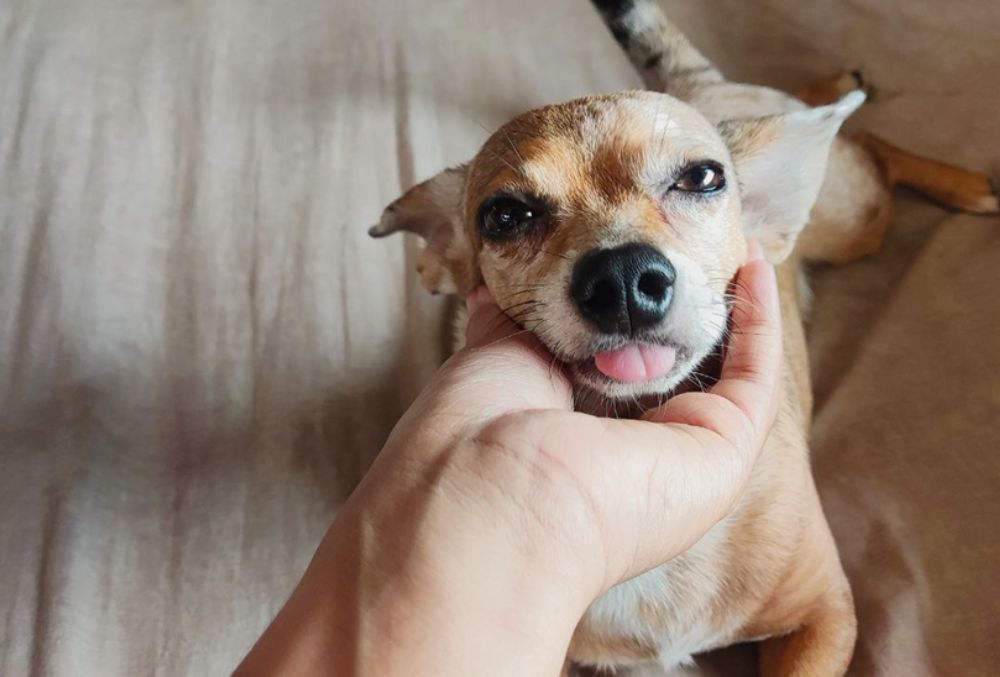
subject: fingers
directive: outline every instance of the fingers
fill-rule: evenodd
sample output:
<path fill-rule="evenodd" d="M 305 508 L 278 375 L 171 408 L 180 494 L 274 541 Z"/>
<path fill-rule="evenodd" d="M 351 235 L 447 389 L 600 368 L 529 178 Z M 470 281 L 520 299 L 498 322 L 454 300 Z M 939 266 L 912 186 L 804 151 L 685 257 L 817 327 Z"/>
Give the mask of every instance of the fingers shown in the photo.
<path fill-rule="evenodd" d="M 772 426 L 779 405 L 783 354 L 779 296 L 775 271 L 772 265 L 764 260 L 759 244 L 753 241 L 750 258 L 738 273 L 735 282 L 736 301 L 732 314 L 732 331 L 722 368 L 720 381 L 709 391 L 715 395 L 720 395 L 736 405 L 749 419 L 755 434 L 755 444 L 760 445 Z"/>
<path fill-rule="evenodd" d="M 466 302 L 469 317 L 466 332 L 466 347 L 449 360 L 450 370 L 457 370 L 468 385 L 464 390 L 467 396 L 472 389 L 485 400 L 480 413 L 514 411 L 517 407 L 536 408 L 552 408 L 566 410 L 572 409 L 572 388 L 562 366 L 534 334 L 518 326 L 498 307 L 486 286 L 480 286 L 468 295 Z"/>
<path fill-rule="evenodd" d="M 719 382 L 707 392 L 683 394 L 668 401 L 662 408 L 648 412 L 644 419 L 667 425 L 651 425 L 637 421 L 605 421 L 599 426 L 566 426 L 554 433 L 562 445 L 571 439 L 575 446 L 573 464 L 586 463 L 588 449 L 601 448 L 600 458 L 590 459 L 592 467 L 600 470 L 581 482 L 588 486 L 630 487 L 624 496 L 615 492 L 614 504 L 634 507 L 645 527 L 643 539 L 629 561 L 619 563 L 620 569 L 612 568 L 612 579 L 634 575 L 683 551 L 732 510 L 741 496 L 759 452 L 773 424 L 780 399 L 782 358 L 780 308 L 774 269 L 757 254 L 740 269 L 734 282 L 737 299 L 732 316 L 732 333 Z M 625 518 L 610 525 L 608 531 L 630 522 Z"/>
<path fill-rule="evenodd" d="M 474 315 L 477 310 L 489 304 L 496 305 L 491 293 L 485 285 L 480 285 L 471 291 L 466 298 L 466 306 L 470 316 Z"/>
<path fill-rule="evenodd" d="M 709 392 L 680 395 L 646 417 L 666 425 L 653 425 L 645 421 L 604 419 L 572 413 L 571 384 L 538 340 L 506 317 L 484 288 L 469 295 L 468 347 L 455 355 L 423 397 L 428 401 L 422 412 L 455 427 L 456 420 L 489 431 L 492 440 L 502 440 L 505 450 L 518 450 L 536 467 L 543 467 L 547 483 L 558 477 L 560 491 L 571 485 L 583 499 L 580 524 L 594 523 L 602 535 L 607 560 L 602 583 L 605 587 L 638 574 L 686 550 L 732 510 L 737 503 L 777 410 L 782 351 L 779 303 L 774 269 L 761 258 L 758 248 L 734 279 L 736 301 L 732 314 L 732 332 L 719 382 Z"/>
<path fill-rule="evenodd" d="M 600 591 L 642 573 L 686 551 L 734 509 L 747 484 L 753 464 L 751 454 L 742 454 L 718 434 L 701 427 L 677 424 L 659 425 L 645 421 L 609 419 L 537 412 L 538 427 L 526 427 L 523 418 L 516 421 L 519 433 L 533 440 L 550 464 L 573 478 L 590 511 L 581 523 L 591 522 L 602 536 L 602 556 L 593 556 L 605 566 L 598 575 Z"/>
<path fill-rule="evenodd" d="M 734 282 L 736 301 L 732 314 L 732 336 L 727 345 L 727 352 L 720 379 L 755 382 L 765 386 L 773 380 L 781 355 L 781 334 L 779 298 L 774 268 L 763 259 L 760 245 L 754 242 L 747 262 L 738 272 Z"/>
<path fill-rule="evenodd" d="M 478 347 L 492 343 L 517 334 L 521 329 L 498 307 L 491 294 L 483 284 L 472 291 L 466 298 L 466 306 L 469 317 L 466 332 L 466 346 L 471 347 Z"/>
<path fill-rule="evenodd" d="M 774 268 L 763 259 L 759 245 L 752 243 L 747 263 L 739 270 L 733 283 L 735 298 L 731 319 L 731 333 L 722 367 L 720 381 L 706 393 L 689 393 L 672 399 L 659 409 L 649 412 L 646 419 L 662 423 L 679 423 L 709 430 L 721 436 L 753 459 L 773 423 L 779 402 L 782 355 L 782 336 L 779 299 Z"/>

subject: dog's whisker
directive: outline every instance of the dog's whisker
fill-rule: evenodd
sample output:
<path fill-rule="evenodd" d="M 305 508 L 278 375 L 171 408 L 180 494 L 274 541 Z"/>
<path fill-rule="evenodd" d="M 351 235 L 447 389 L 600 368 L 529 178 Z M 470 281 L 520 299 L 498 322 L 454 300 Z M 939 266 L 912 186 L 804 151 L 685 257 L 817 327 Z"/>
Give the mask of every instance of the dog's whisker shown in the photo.
<path fill-rule="evenodd" d="M 522 164 L 525 163 L 525 159 L 511 139 L 506 129 L 503 129 L 503 134 L 508 144 L 515 154 L 518 159 Z"/>
<path fill-rule="evenodd" d="M 518 295 L 511 295 L 496 304 L 505 312 L 515 308 L 536 303 L 540 302 L 533 298 L 523 299 L 519 301 L 515 300 Z"/>
<path fill-rule="evenodd" d="M 532 333 L 527 329 L 521 329 L 503 337 L 498 338 L 483 345 L 482 347 L 487 347 L 492 346 L 504 340 L 518 336 L 527 333 Z"/>
<path fill-rule="evenodd" d="M 520 176 L 522 172 L 521 168 L 515 166 L 503 157 L 497 152 L 489 149 L 485 149 L 485 152 L 487 152 L 495 159 L 507 166 L 511 171 Z"/>
<path fill-rule="evenodd" d="M 571 257 L 561 253 L 555 252 L 550 251 L 543 248 L 539 248 L 538 251 L 544 254 L 554 256 L 566 260 L 570 260 Z"/>
<path fill-rule="evenodd" d="M 540 302 L 534 299 L 529 299 L 527 300 L 507 305 L 503 305 L 499 306 L 503 312 L 508 313 L 519 309 L 533 306 L 539 304 Z"/>

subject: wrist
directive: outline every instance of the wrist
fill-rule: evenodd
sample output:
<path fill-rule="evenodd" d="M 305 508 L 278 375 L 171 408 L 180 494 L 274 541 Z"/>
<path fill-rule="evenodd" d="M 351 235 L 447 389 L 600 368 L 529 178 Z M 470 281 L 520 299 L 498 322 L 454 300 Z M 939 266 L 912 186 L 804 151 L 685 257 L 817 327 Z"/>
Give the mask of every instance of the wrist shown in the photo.
<path fill-rule="evenodd" d="M 480 674 L 556 675 L 561 667 L 575 626 L 590 600 L 577 580 L 578 571 L 533 543 L 530 550 L 504 536 L 504 526 L 484 524 L 470 515 L 451 514 L 442 530 L 433 527 L 436 517 L 429 514 L 412 522 L 396 513 L 383 520 L 375 515 L 347 515 L 330 533 L 339 569 L 359 572 L 355 582 L 337 575 L 334 608 L 340 612 L 356 607 L 355 614 L 337 613 L 338 635 L 354 646 L 357 674 L 467 675 Z M 348 625 L 355 624 L 353 641 Z"/>
<path fill-rule="evenodd" d="M 600 589 L 587 545 L 585 513 L 576 516 L 580 529 L 551 529 L 568 522 L 547 517 L 567 503 L 547 489 L 551 479 L 539 480 L 537 467 L 500 451 L 453 450 L 415 464 L 392 460 L 389 447 L 336 518 L 290 600 L 240 668 L 240 674 L 449 675 L 487 674 L 558 675 L 576 623 Z M 480 462 L 504 464 L 483 473 Z"/>

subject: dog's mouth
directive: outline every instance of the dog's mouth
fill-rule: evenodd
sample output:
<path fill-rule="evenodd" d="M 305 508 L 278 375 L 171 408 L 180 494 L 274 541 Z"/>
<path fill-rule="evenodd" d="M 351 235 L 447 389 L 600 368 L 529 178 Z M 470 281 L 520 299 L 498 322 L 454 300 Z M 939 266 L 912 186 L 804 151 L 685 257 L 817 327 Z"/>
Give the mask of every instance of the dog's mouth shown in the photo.
<path fill-rule="evenodd" d="M 725 345 L 722 339 L 705 355 L 694 355 L 689 349 L 670 343 L 633 342 L 610 350 L 597 351 L 591 358 L 566 363 L 574 379 L 578 408 L 590 412 L 605 413 L 616 416 L 637 416 L 643 411 L 660 405 L 668 398 L 687 392 L 703 391 L 714 385 L 720 377 Z"/>
<path fill-rule="evenodd" d="M 730 313 L 726 296 L 704 285 L 675 299 L 668 314 L 649 326 L 605 327 L 560 305 L 545 297 L 528 302 L 527 312 L 515 305 L 515 312 L 504 311 L 520 327 L 535 334 L 547 347 L 572 381 L 578 410 L 599 415 L 634 416 L 680 393 L 708 389 L 718 380 Z"/>
<path fill-rule="evenodd" d="M 705 389 L 717 382 L 724 348 L 723 337 L 709 350 L 697 349 L 672 341 L 668 338 L 646 337 L 638 340 L 599 342 L 586 358 L 563 360 L 574 380 L 577 390 L 589 399 L 601 400 L 603 404 L 611 401 L 648 402 L 654 406 L 668 397 L 679 393 Z"/>
<path fill-rule="evenodd" d="M 629 343 L 615 349 L 597 352 L 591 360 L 596 370 L 609 379 L 622 383 L 643 383 L 657 380 L 666 377 L 674 367 L 677 361 L 677 347 L 670 345 L 643 343 Z"/>
<path fill-rule="evenodd" d="M 672 342 L 646 341 L 625 342 L 614 346 L 606 346 L 594 351 L 589 358 L 568 363 L 572 371 L 591 385 L 620 386 L 630 386 L 634 388 L 653 387 L 681 371 L 690 360 L 688 350 Z"/>

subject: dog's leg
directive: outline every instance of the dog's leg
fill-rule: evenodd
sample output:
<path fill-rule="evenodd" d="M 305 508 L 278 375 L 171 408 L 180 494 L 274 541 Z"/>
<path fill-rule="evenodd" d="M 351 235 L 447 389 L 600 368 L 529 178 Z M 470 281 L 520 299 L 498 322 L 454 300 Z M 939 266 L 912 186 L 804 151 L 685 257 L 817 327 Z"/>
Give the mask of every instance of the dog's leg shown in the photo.
<path fill-rule="evenodd" d="M 830 104 L 839 100 L 848 93 L 856 89 L 866 89 L 866 83 L 859 71 L 852 71 L 816 82 L 798 91 L 795 96 L 811 106 L 820 106 Z"/>
<path fill-rule="evenodd" d="M 753 623 L 744 628 L 745 635 L 753 637 L 768 637 L 759 644 L 759 674 L 763 677 L 841 677 L 846 671 L 852 657 L 856 634 L 856 623 L 851 589 L 838 555 L 837 548 L 814 487 L 810 487 L 810 495 L 801 507 L 803 520 L 797 548 L 771 597 L 764 602 Z"/>
<path fill-rule="evenodd" d="M 841 580 L 833 585 L 817 602 L 798 629 L 789 634 L 765 640 L 760 646 L 760 673 L 762 677 L 840 677 L 845 674 L 851 659 L 856 638 L 856 623 L 850 589 L 845 577 L 841 573 Z"/>
<path fill-rule="evenodd" d="M 852 139 L 838 138 L 831 150 L 824 184 L 810 217 L 810 224 L 798 239 L 797 251 L 803 260 L 842 264 L 875 252 L 880 248 L 893 213 L 894 198 L 891 189 L 897 185 L 909 186 L 948 206 L 982 214 L 997 213 L 999 207 L 997 194 L 986 175 L 918 156 L 898 148 L 870 134 L 862 134 Z"/>
<path fill-rule="evenodd" d="M 916 155 L 892 145 L 873 135 L 865 133 L 858 136 L 857 140 L 874 156 L 890 186 L 899 184 L 907 186 L 946 206 L 977 214 L 997 213 L 1000 209 L 997 193 L 989 178 L 984 174 Z"/>

